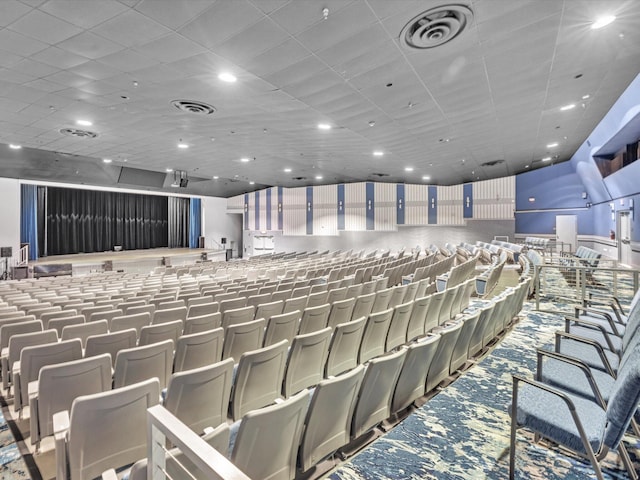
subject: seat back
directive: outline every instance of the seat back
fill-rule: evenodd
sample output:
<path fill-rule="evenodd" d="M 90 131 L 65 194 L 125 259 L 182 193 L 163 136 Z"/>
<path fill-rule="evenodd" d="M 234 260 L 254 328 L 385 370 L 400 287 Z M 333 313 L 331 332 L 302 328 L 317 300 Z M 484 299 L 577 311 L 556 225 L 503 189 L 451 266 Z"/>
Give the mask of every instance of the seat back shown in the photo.
<path fill-rule="evenodd" d="M 298 331 L 299 334 L 305 334 L 320 330 L 326 327 L 331 309 L 331 305 L 329 303 L 315 307 L 306 308 L 303 312 Z"/>
<path fill-rule="evenodd" d="M 76 310 L 72 309 L 68 310 L 61 310 L 58 307 L 58 310 L 44 313 L 42 313 L 39 317 L 35 316 L 43 322 L 43 329 L 49 329 L 48 324 L 50 320 L 57 318 L 62 318 L 75 315 L 77 314 Z"/>
<path fill-rule="evenodd" d="M 364 366 L 360 365 L 349 372 L 323 381 L 316 386 L 310 403 L 305 422 L 306 426 L 300 446 L 300 465 L 303 472 L 307 471 L 317 463 L 349 442 L 351 430 L 351 422 L 358 392 L 364 375 Z"/>
<path fill-rule="evenodd" d="M 109 308 L 109 309 L 92 313 L 90 316 L 85 313 L 85 317 L 87 322 L 92 322 L 99 321 L 105 319 L 109 321 L 115 317 L 124 315 L 122 309 L 117 309 Z"/>
<path fill-rule="evenodd" d="M 124 309 L 125 315 L 135 315 L 148 313 L 152 319 L 156 309 L 155 305 L 145 303 L 141 305 L 130 306 Z"/>
<path fill-rule="evenodd" d="M 284 301 L 280 300 L 281 301 L 277 301 L 266 303 L 262 303 L 257 306 L 255 314 L 255 318 L 258 319 L 263 318 L 267 320 L 274 316 L 281 314 L 284 306 Z"/>
<path fill-rule="evenodd" d="M 425 393 L 425 384 L 428 371 L 432 361 L 436 353 L 440 339 L 440 335 L 435 334 L 432 334 L 420 339 L 408 346 L 408 350 L 397 381 L 391 405 L 391 414 L 396 413 L 406 408 Z"/>
<path fill-rule="evenodd" d="M 185 306 L 172 308 L 156 310 L 152 318 L 152 324 L 158 324 L 170 322 L 177 320 L 185 321 L 187 317 L 187 309 Z"/>
<path fill-rule="evenodd" d="M 352 315 L 352 318 L 368 317 L 371 313 L 375 300 L 376 294 L 377 293 L 373 292 L 365 295 L 361 295 L 356 298 L 356 301 Z"/>
<path fill-rule="evenodd" d="M 429 392 L 449 376 L 450 361 L 451 361 L 453 349 L 461 332 L 463 325 L 463 321 L 457 321 L 439 330 L 440 338 L 435 356 L 430 366 L 427 376 L 425 392 Z"/>
<path fill-rule="evenodd" d="M 321 381 L 324 377 L 324 371 L 329 350 L 329 346 L 331 339 L 332 329 L 328 327 L 327 328 L 314 332 L 308 334 L 298 335 L 293 338 L 288 356 L 283 386 L 283 396 L 288 397 L 306 388 L 312 387 Z"/>
<path fill-rule="evenodd" d="M 100 476 L 105 470 L 130 464 L 147 455 L 147 424 L 146 409 L 158 404 L 160 391 L 158 381 L 154 378 L 137 384 L 104 392 L 78 397 L 73 403 L 70 416 L 70 425 L 68 439 L 68 460 L 71 480 L 87 480 Z M 56 478 L 64 478 L 63 474 L 58 474 Z M 58 473 L 62 469 L 59 464 Z"/>
<path fill-rule="evenodd" d="M 374 303 L 372 307 L 372 313 L 376 313 L 380 311 L 388 309 L 389 304 L 391 297 L 393 293 L 393 289 L 387 288 L 376 292 L 376 295 Z"/>
<path fill-rule="evenodd" d="M 182 333 L 183 327 L 183 320 L 175 320 L 175 321 L 158 324 L 148 325 L 141 328 L 138 344 L 141 346 L 159 342 L 166 340 L 172 340 L 175 344 Z"/>
<path fill-rule="evenodd" d="M 403 347 L 397 351 L 371 360 L 367 366 L 360 389 L 353 416 L 351 434 L 352 438 L 358 438 L 391 415 L 391 402 L 399 374 L 404 362 L 408 347 Z"/>
<path fill-rule="evenodd" d="M 480 315 L 480 311 L 476 311 L 474 314 L 466 316 L 461 319 L 463 325 L 452 352 L 449 369 L 449 373 L 452 374 L 457 370 L 464 366 L 469 356 L 469 347 L 472 336 L 477 326 Z"/>
<path fill-rule="evenodd" d="M 9 340 L 8 347 L 7 365 L 10 373 L 14 362 L 20 360 L 20 356 L 23 349 L 32 346 L 54 343 L 58 341 L 57 331 L 52 329 L 41 331 L 36 331 L 28 333 L 13 334 Z"/>
<path fill-rule="evenodd" d="M 246 297 L 242 297 L 238 298 L 236 293 L 236 298 L 231 298 L 219 301 L 219 311 L 224 314 L 227 310 L 233 310 L 241 308 L 246 307 L 247 303 Z"/>
<path fill-rule="evenodd" d="M 187 318 L 197 317 L 210 314 L 217 313 L 219 310 L 219 303 L 211 301 L 207 303 L 195 304 L 188 306 Z"/>
<path fill-rule="evenodd" d="M 325 373 L 325 377 L 337 375 L 354 368 L 358 365 L 358 354 L 362 340 L 366 318 L 362 317 L 353 321 L 337 325 L 331 340 Z"/>
<path fill-rule="evenodd" d="M 295 311 L 271 316 L 267 322 L 267 325 L 263 342 L 263 346 L 268 346 L 285 339 L 292 343 L 294 337 L 298 332 L 300 313 L 299 311 Z"/>
<path fill-rule="evenodd" d="M 250 322 L 254 319 L 255 307 L 251 306 L 248 306 L 240 308 L 225 311 L 222 315 L 222 327 L 226 330 L 229 326 L 234 325 Z"/>
<path fill-rule="evenodd" d="M 174 373 L 169 380 L 164 406 L 175 416 L 197 433 L 202 434 L 206 427 L 215 428 L 221 424 L 226 422 L 232 385 L 233 369 L 233 359 L 227 360 L 182 372 Z"/>
<path fill-rule="evenodd" d="M 184 335 L 197 333 L 221 327 L 222 323 L 222 315 L 219 311 L 215 313 L 207 314 L 195 317 L 189 317 L 185 320 L 183 332 Z"/>
<path fill-rule="evenodd" d="M 297 455 L 309 403 L 308 399 L 309 391 L 303 390 L 298 394 L 280 403 L 249 412 L 244 417 L 239 428 L 231 455 L 231 461 L 251 478 L 268 480 L 285 479 L 292 480 L 296 474 L 296 467 Z"/>
<path fill-rule="evenodd" d="M 117 353 L 121 350 L 135 347 L 137 342 L 136 330 L 130 327 L 130 329 L 90 336 L 86 338 L 85 357 L 90 357 L 99 355 L 105 353 L 111 354 L 112 364 L 115 364 Z"/>
<path fill-rule="evenodd" d="M 331 306 L 327 322 L 327 326 L 334 328 L 339 324 L 351 321 L 352 317 L 352 313 L 355 305 L 355 298 L 350 298 L 348 299 L 342 300 L 334 302 Z"/>
<path fill-rule="evenodd" d="M 151 323 L 151 314 L 147 312 L 134 314 L 128 314 L 113 318 L 109 325 L 110 332 L 114 332 L 131 329 L 133 328 L 136 332 L 136 336 L 138 337 L 143 326 L 150 325 Z"/>
<path fill-rule="evenodd" d="M 274 403 L 276 399 L 281 398 L 282 385 L 289 341 L 284 340 L 276 344 L 244 353 L 240 356 L 233 387 L 230 410 L 233 421 L 239 420 L 250 410 L 263 407 Z"/>
<path fill-rule="evenodd" d="M 425 325 L 431 302 L 432 296 L 425 296 L 414 300 L 410 318 L 407 327 L 407 341 L 409 342 L 425 334 Z"/>
<path fill-rule="evenodd" d="M 222 357 L 224 359 L 229 358 L 233 358 L 237 361 L 243 353 L 255 350 L 263 346 L 264 332 L 266 325 L 266 320 L 262 319 L 258 319 L 253 321 L 232 325 L 225 329 Z"/>
<path fill-rule="evenodd" d="M 220 361 L 222 357 L 222 351 L 224 331 L 222 328 L 219 328 L 210 330 L 181 336 L 177 339 L 174 362 L 174 372 L 178 372 L 206 366 Z"/>
<path fill-rule="evenodd" d="M 367 319 L 364 330 L 358 357 L 358 362 L 363 364 L 373 358 L 384 354 L 386 341 L 394 311 L 392 308 L 380 312 L 372 313 Z"/>
<path fill-rule="evenodd" d="M 117 388 L 143 381 L 155 377 L 159 380 L 161 388 L 166 387 L 173 365 L 174 342 L 170 339 L 165 341 L 148 345 L 120 350 L 116 355 L 114 374 L 114 388 Z"/>
<path fill-rule="evenodd" d="M 57 331 L 60 338 L 63 329 L 67 326 L 77 325 L 81 325 L 85 323 L 85 315 L 74 315 L 66 317 L 52 319 L 49 321 L 48 328 L 53 329 Z"/>
<path fill-rule="evenodd" d="M 393 308 L 398 305 L 409 300 L 405 300 L 406 293 L 409 285 L 398 285 L 391 288 L 392 293 L 388 304 L 389 308 Z"/>
<path fill-rule="evenodd" d="M 285 304 L 283 309 L 283 313 L 288 313 L 292 311 L 298 310 L 302 312 L 306 308 L 307 304 L 307 296 L 302 296 L 298 297 L 289 298 L 285 300 Z"/>
<path fill-rule="evenodd" d="M 439 311 L 438 320 L 438 324 L 442 325 L 450 320 L 451 320 L 451 309 L 455 298 L 462 285 L 456 285 L 455 287 L 448 288 L 444 291 L 444 297 L 442 300 Z"/>
<path fill-rule="evenodd" d="M 74 399 L 81 396 L 110 390 L 112 381 L 111 372 L 112 365 L 110 355 L 105 354 L 94 357 L 81 359 L 42 367 L 38 379 L 38 392 L 35 398 L 30 398 L 30 426 L 31 443 L 35 444 L 42 438 L 53 434 L 53 414 L 60 411 L 70 410 Z"/>
<path fill-rule="evenodd" d="M 396 306 L 394 309 L 386 341 L 385 351 L 390 351 L 397 347 L 406 343 L 406 340 L 408 325 L 413 307 L 414 301 Z"/>
<path fill-rule="evenodd" d="M 347 288 L 348 287 L 342 287 L 338 288 L 330 289 L 328 294 L 327 301 L 330 305 L 338 301 L 344 300 L 346 298 Z"/>
<path fill-rule="evenodd" d="M 323 305 L 328 303 L 329 292 L 326 290 L 313 293 L 308 296 L 308 299 L 306 304 L 306 308 L 311 308 Z"/>
<path fill-rule="evenodd" d="M 83 323 L 76 325 L 67 325 L 62 328 L 60 337 L 63 341 L 75 338 L 80 339 L 82 344 L 83 350 L 86 346 L 87 338 L 93 335 L 106 334 L 108 331 L 108 321 L 106 320 L 97 321 L 88 323 Z"/>

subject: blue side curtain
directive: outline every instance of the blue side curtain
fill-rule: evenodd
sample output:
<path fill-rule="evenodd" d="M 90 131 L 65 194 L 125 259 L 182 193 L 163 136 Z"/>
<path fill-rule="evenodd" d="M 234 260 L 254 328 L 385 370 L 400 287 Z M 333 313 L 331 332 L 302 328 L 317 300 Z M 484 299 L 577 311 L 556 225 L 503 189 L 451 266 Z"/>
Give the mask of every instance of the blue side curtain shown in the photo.
<path fill-rule="evenodd" d="M 199 238 L 201 235 L 201 198 L 191 198 L 190 201 L 189 228 L 189 248 L 199 248 Z"/>
<path fill-rule="evenodd" d="M 38 202 L 37 185 L 21 184 L 21 222 L 20 239 L 21 243 L 29 243 L 29 260 L 36 260 L 38 257 L 38 231 L 37 224 L 38 220 L 37 209 Z"/>

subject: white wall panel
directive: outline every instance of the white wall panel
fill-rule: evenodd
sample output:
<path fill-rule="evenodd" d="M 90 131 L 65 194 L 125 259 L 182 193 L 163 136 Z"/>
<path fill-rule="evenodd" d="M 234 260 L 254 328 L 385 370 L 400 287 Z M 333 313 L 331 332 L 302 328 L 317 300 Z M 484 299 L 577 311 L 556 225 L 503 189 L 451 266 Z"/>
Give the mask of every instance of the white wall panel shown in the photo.
<path fill-rule="evenodd" d="M 255 228 L 255 194 L 252 192 L 248 194 L 248 207 L 246 213 L 248 217 L 248 229 L 253 231 Z"/>
<path fill-rule="evenodd" d="M 306 235 L 306 187 L 299 188 L 283 189 L 283 235 Z"/>
<path fill-rule="evenodd" d="M 512 219 L 514 215 L 515 201 L 515 176 L 511 176 L 479 182 L 473 183 L 473 215 L 474 219 Z"/>
<path fill-rule="evenodd" d="M 313 189 L 313 234 L 322 236 L 338 234 L 337 225 L 337 185 L 328 185 L 324 186 L 315 186 Z"/>
<path fill-rule="evenodd" d="M 437 208 L 438 212 L 438 225 L 464 225 L 463 210 L 463 185 L 455 185 L 453 186 L 437 186 L 438 204 Z"/>
<path fill-rule="evenodd" d="M 231 197 L 227 199 L 227 209 L 230 210 L 237 210 L 242 211 L 244 208 L 244 195 L 236 195 L 238 196 Z"/>
<path fill-rule="evenodd" d="M 366 183 L 345 184 L 345 231 L 366 231 Z"/>
<path fill-rule="evenodd" d="M 271 193 L 271 231 L 275 231 L 278 230 L 278 187 L 270 187 Z"/>
<path fill-rule="evenodd" d="M 261 231 L 266 231 L 267 229 L 266 217 L 267 201 L 267 194 L 266 196 L 267 188 L 258 192 L 259 196 L 259 223 Z"/>
<path fill-rule="evenodd" d="M 382 183 L 374 183 L 374 190 L 375 219 L 374 228 L 377 231 L 392 231 L 397 229 L 396 216 L 397 212 L 396 201 L 396 195 L 397 191 L 396 184 Z"/>
<path fill-rule="evenodd" d="M 405 225 L 428 225 L 428 185 L 417 185 L 407 184 L 405 187 Z"/>

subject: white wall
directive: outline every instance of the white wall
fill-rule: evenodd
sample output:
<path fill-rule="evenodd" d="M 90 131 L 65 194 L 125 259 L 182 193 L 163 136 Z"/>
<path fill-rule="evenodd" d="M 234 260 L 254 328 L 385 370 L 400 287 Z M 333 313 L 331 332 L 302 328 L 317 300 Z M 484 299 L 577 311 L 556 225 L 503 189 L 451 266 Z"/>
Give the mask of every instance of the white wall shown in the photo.
<path fill-rule="evenodd" d="M 11 246 L 13 249 L 14 258 L 17 258 L 20 245 L 20 184 L 18 179 L 0 178 L 0 247 L 6 247 Z"/>
<path fill-rule="evenodd" d="M 205 238 L 205 248 L 218 249 L 222 247 L 220 243 L 222 237 L 227 238 L 227 244 L 225 248 L 232 248 L 231 243 L 233 241 L 234 249 L 242 246 L 242 214 L 231 214 L 227 213 L 227 199 L 223 198 L 209 197 L 202 197 L 202 214 L 203 226 L 202 231 Z"/>

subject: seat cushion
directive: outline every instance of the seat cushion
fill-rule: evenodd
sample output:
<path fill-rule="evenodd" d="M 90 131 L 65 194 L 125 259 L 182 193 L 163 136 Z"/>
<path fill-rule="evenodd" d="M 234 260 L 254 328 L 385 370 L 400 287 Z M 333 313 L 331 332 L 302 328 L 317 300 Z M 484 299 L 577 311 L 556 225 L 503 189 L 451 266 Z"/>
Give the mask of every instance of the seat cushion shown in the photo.
<path fill-rule="evenodd" d="M 586 453 L 580 435 L 567 405 L 562 398 L 539 388 L 526 384 L 522 384 L 518 393 L 517 416 L 517 423 L 577 452 Z M 596 404 L 588 400 L 568 394 L 576 408 L 577 415 L 581 422 L 585 432 L 586 437 L 594 452 L 598 452 L 602 444 L 606 419 L 605 411 Z"/>
<path fill-rule="evenodd" d="M 618 333 L 613 332 L 610 322 L 604 316 L 600 316 L 596 314 L 592 315 L 580 315 L 578 319 L 588 322 L 594 323 L 602 326 L 605 330 L 611 334 L 615 334 L 621 336 L 624 334 L 625 329 L 625 325 L 622 324 L 614 320 L 615 327 Z"/>
<path fill-rule="evenodd" d="M 596 401 L 593 391 L 584 373 L 576 367 L 566 362 L 548 358 L 544 360 L 542 372 L 542 380 L 543 382 L 567 392 L 588 399 L 592 401 Z M 594 378 L 596 384 L 605 402 L 608 402 L 609 398 L 615 379 L 603 371 L 596 369 L 592 369 L 591 372 Z"/>
<path fill-rule="evenodd" d="M 581 360 L 591 367 L 604 371 L 606 371 L 606 369 L 595 349 L 593 346 L 572 340 L 563 339 L 561 343 L 560 353 L 573 357 Z M 604 351 L 605 355 L 614 371 L 618 369 L 619 363 L 619 358 L 617 354 L 605 349 Z"/>
<path fill-rule="evenodd" d="M 599 330 L 592 328 L 572 324 L 570 328 L 570 333 L 582 337 L 594 340 L 606 349 L 610 349 L 609 344 L 604 337 L 603 333 Z M 608 338 L 612 345 L 614 352 L 620 352 L 623 346 L 621 338 L 613 335 L 608 335 Z"/>

